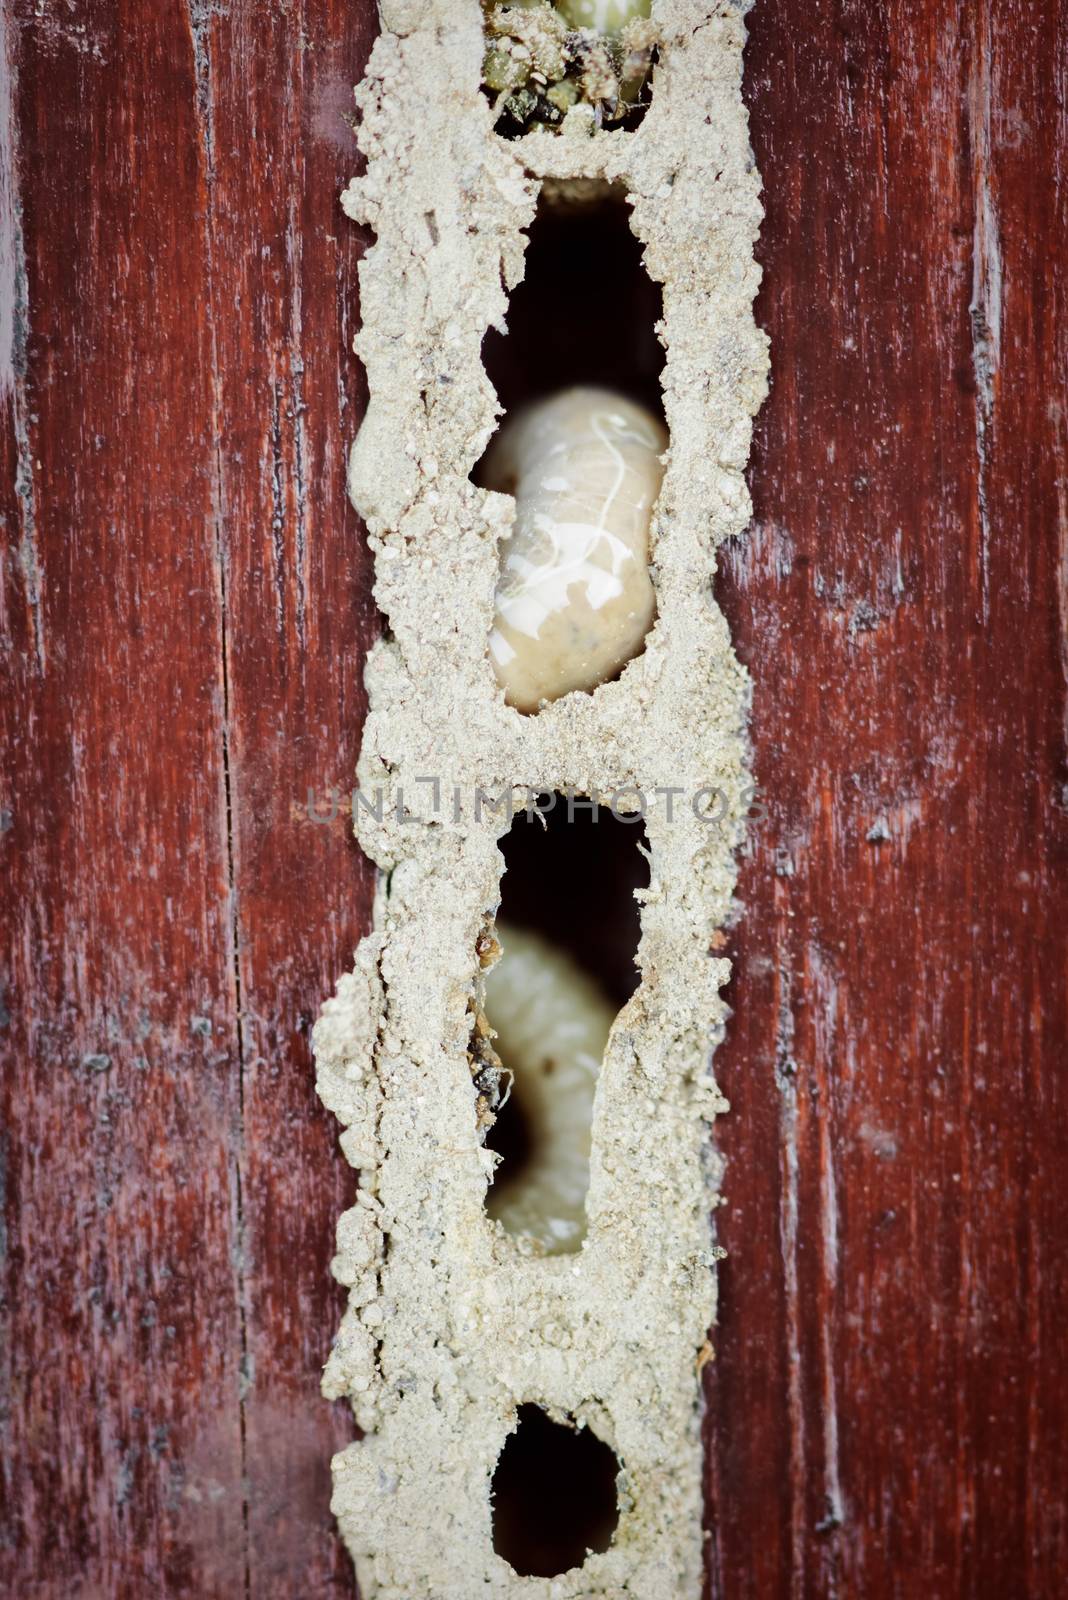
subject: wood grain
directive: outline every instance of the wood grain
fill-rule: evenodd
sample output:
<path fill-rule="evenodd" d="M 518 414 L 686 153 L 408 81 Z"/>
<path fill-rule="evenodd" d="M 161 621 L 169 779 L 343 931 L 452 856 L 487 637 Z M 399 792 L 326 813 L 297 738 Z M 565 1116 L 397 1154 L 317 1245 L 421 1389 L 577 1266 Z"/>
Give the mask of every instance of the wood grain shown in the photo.
<path fill-rule="evenodd" d="M 360 373 L 350 353 L 360 240 L 335 199 L 355 160 L 348 109 L 373 33 L 372 9 L 319 0 L 300 5 L 79 4 L 7 10 L 14 176 L 8 268 L 17 314 L 5 412 L 5 732 L 12 755 L 2 803 L 13 937 L 6 976 L 4 1370 L 2 1592 L 56 1596 L 354 1594 L 355 1584 L 329 1517 L 329 1457 L 351 1428 L 320 1401 L 317 1380 L 341 1306 L 328 1275 L 334 1222 L 352 1185 L 313 1091 L 308 1027 L 366 923 L 370 880 L 344 826 L 309 823 L 306 796 L 349 778 L 362 716 L 361 652 L 375 628 L 365 551 L 344 495 L 343 453 L 361 415 Z"/>
<path fill-rule="evenodd" d="M 368 9 L 340 0 L 310 0 L 301 8 L 234 4 L 214 18 L 201 50 L 200 136 L 210 225 L 218 486 L 227 607 L 225 655 L 236 975 L 240 998 L 243 1359 L 248 1584 L 252 1595 L 275 1597 L 354 1591 L 351 1566 L 329 1514 L 329 1457 L 353 1436 L 352 1420 L 340 1405 L 333 1420 L 319 1393 L 319 1375 L 342 1311 L 343 1295 L 327 1277 L 335 1222 L 352 1200 L 355 1178 L 337 1154 L 337 1127 L 315 1098 L 309 1028 L 368 924 L 373 878 L 341 813 L 332 825 L 309 821 L 308 793 L 351 789 L 363 712 L 363 649 L 377 630 L 368 555 L 345 493 L 345 455 L 363 411 L 362 375 L 351 351 L 362 235 L 342 216 L 336 196 L 355 166 L 351 92 L 371 43 Z"/>
<path fill-rule="evenodd" d="M 6 0 L 0 347 L 4 454 L 2 852 L 9 936 L 2 962 L 0 1592 L 41 1597 L 354 1596 L 355 1583 L 328 1516 L 328 1459 L 351 1425 L 319 1399 L 317 1377 L 341 1308 L 328 1274 L 334 1223 L 352 1184 L 312 1090 L 308 1026 L 367 922 L 371 880 L 345 825 L 310 821 L 307 799 L 349 784 L 362 718 L 361 656 L 377 627 L 359 525 L 344 501 L 343 454 L 363 410 L 362 375 L 350 352 L 362 239 L 335 204 L 356 159 L 345 117 L 376 26 L 370 0 Z M 735 1110 L 718 1128 L 729 1161 L 721 1319 L 707 1376 L 710 1596 L 1060 1597 L 1068 1564 L 1065 1244 L 1060 1202 L 1068 1175 L 1068 504 L 1065 427 L 1065 20 L 1059 0 L 757 2 L 746 84 L 768 209 L 760 317 L 774 339 L 775 387 L 756 428 L 753 531 L 724 560 L 718 590 L 754 679 L 753 754 L 767 809 L 744 861 L 730 1032 L 717 1069 Z"/>
<path fill-rule="evenodd" d="M 754 680 L 754 757 L 769 816 L 755 830 L 739 891 L 747 911 L 734 938 L 733 1021 L 716 1070 L 734 1111 L 719 1127 L 728 1166 L 721 1324 L 709 1384 L 709 1590 L 717 1596 L 1057 1596 L 1068 1572 L 1065 1246 L 1056 1203 L 1068 1173 L 1068 907 L 1065 714 L 1064 14 L 1058 5 L 986 0 L 975 6 L 819 4 L 804 14 L 784 0 L 762 0 L 753 14 L 746 89 L 767 204 L 760 317 L 773 338 L 774 384 L 750 464 L 756 527 L 725 561 L 718 591 Z"/>

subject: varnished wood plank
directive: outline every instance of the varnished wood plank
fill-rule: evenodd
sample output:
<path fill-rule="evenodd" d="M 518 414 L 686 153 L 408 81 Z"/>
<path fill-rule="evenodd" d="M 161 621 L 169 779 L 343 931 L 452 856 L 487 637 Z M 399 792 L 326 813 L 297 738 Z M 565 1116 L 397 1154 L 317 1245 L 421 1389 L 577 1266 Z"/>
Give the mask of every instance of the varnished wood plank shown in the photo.
<path fill-rule="evenodd" d="M 353 1594 L 327 1513 L 327 1456 L 350 1428 L 317 1398 L 317 1374 L 340 1307 L 327 1276 L 333 1222 L 351 1188 L 311 1089 L 307 1026 L 366 922 L 370 881 L 344 830 L 302 820 L 308 789 L 349 782 L 361 713 L 360 652 L 375 629 L 358 526 L 343 502 L 342 455 L 361 413 L 360 370 L 349 354 L 360 239 L 333 204 L 355 158 L 342 119 L 374 27 L 370 5 L 9 5 L 7 10 L 18 208 L 5 265 L 17 315 L 4 388 L 4 718 L 10 761 L 1 838 L 12 937 L 4 998 L 3 1527 L 0 1586 L 45 1596 Z M 715 1595 L 1059 1595 L 1065 1552 L 1064 1259 L 1058 1203 L 1066 1172 L 1065 827 L 1068 570 L 1063 382 L 1064 101 L 1056 3 L 867 7 L 761 0 L 753 14 L 748 89 L 768 202 L 761 315 L 774 337 L 775 389 L 759 421 L 752 475 L 757 525 L 726 563 L 719 591 L 754 677 L 754 759 L 769 810 L 743 869 L 733 1020 L 717 1069 L 735 1109 L 718 1130 L 729 1159 L 719 1357 L 709 1372 L 710 1589 Z"/>
<path fill-rule="evenodd" d="M 119 4 L 6 8 L 14 164 L 8 287 L 16 299 L 14 359 L 4 403 L 5 813 L 3 850 L 8 922 L 3 1081 L 6 1170 L 4 1291 L 5 1385 L 0 1585 L 5 1593 L 56 1596 L 234 1595 L 244 1588 L 237 1198 L 240 1103 L 222 740 L 221 601 L 212 477 L 211 382 L 202 176 L 196 159 L 195 88 L 187 16 L 180 5 Z"/>
<path fill-rule="evenodd" d="M 227 677 L 236 917 L 241 1000 L 243 1255 L 248 1371 L 244 1407 L 247 1460 L 250 1590 L 257 1597 L 355 1593 L 353 1573 L 330 1514 L 329 1458 L 354 1435 L 346 1407 L 330 1410 L 319 1394 L 319 1374 L 341 1315 L 343 1295 L 328 1276 L 336 1220 L 351 1200 L 355 1179 L 337 1149 L 337 1125 L 315 1098 L 309 1027 L 368 924 L 373 875 L 356 848 L 343 811 L 331 825 L 309 821 L 308 794 L 351 793 L 363 711 L 363 649 L 377 628 L 362 530 L 345 496 L 345 457 L 364 407 L 361 370 L 351 350 L 357 307 L 357 260 L 367 240 L 341 213 L 337 195 L 356 164 L 352 93 L 377 28 L 373 6 L 320 0 L 283 7 L 238 0 L 207 19 L 202 36 L 203 145 L 211 150 L 212 317 L 218 374 L 216 399 L 226 567 Z"/>
<path fill-rule="evenodd" d="M 767 0 L 753 12 L 747 84 L 767 203 L 760 312 L 773 337 L 775 380 L 750 469 L 757 525 L 726 561 L 719 591 L 754 679 L 754 760 L 770 815 L 756 829 L 739 890 L 747 911 L 733 942 L 735 1012 L 717 1070 L 734 1109 L 719 1130 L 729 1162 L 719 1357 L 709 1384 L 710 1590 L 713 1595 L 1056 1595 L 1065 1566 L 1064 1251 L 1049 1209 L 1068 1172 L 1068 1122 L 1061 1079 L 1068 1052 L 1065 969 L 1064 613 L 1057 610 L 1058 519 L 1063 530 L 1063 253 L 1063 98 L 1055 49 L 1059 7 L 818 6 L 801 28 L 794 5 Z"/>

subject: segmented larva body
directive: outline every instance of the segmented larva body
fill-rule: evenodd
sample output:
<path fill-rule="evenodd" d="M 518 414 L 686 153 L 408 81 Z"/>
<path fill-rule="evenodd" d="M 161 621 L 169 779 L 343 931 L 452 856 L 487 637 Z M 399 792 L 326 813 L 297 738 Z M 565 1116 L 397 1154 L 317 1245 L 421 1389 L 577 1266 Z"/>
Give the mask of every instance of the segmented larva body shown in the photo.
<path fill-rule="evenodd" d="M 590 29 L 609 36 L 618 34 L 628 22 L 650 16 L 651 0 L 556 0 L 556 8 L 572 27 Z"/>
<path fill-rule="evenodd" d="M 486 457 L 486 486 L 515 495 L 516 513 L 513 535 L 504 544 L 488 651 L 508 703 L 527 713 L 573 690 L 591 691 L 613 677 L 639 652 L 655 615 L 655 596 L 649 570 L 650 517 L 664 473 L 660 457 L 668 442 L 664 426 L 646 409 L 610 390 L 578 386 L 522 409 L 504 424 Z"/>
<path fill-rule="evenodd" d="M 511 1089 L 528 1124 L 530 1156 L 518 1172 L 510 1173 L 506 1162 L 489 1190 L 486 1210 L 512 1234 L 539 1253 L 562 1254 L 578 1250 L 585 1235 L 593 1107 L 597 1078 L 615 1013 L 598 987 L 568 956 L 532 932 L 499 923 L 496 932 L 503 954 L 486 976 L 485 1014 L 497 1036 L 495 1047 L 504 1068 L 511 1074 Z"/>

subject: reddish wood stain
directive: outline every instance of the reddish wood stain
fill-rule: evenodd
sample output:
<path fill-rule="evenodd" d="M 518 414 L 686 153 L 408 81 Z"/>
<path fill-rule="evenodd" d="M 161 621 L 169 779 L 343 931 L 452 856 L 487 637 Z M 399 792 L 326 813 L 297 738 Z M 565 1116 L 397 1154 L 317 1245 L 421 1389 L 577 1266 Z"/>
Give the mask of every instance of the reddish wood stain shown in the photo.
<path fill-rule="evenodd" d="M 368 920 L 371 876 L 343 827 L 307 821 L 306 797 L 350 780 L 363 708 L 362 651 L 376 631 L 369 562 L 343 491 L 343 454 L 362 413 L 361 373 L 350 352 L 362 239 L 335 204 L 356 159 L 345 117 L 376 26 L 368 0 L 7 2 L 10 247 L 0 257 L 14 316 L 4 328 L 3 725 L 7 751 L 0 837 L 10 934 L 3 959 L 0 1592 L 47 1597 L 355 1595 L 329 1514 L 328 1459 L 351 1425 L 319 1399 L 317 1379 L 342 1303 L 327 1274 L 334 1222 L 353 1186 L 312 1088 L 308 1026 Z M 755 529 L 724 560 L 718 590 L 754 679 L 754 758 L 767 809 L 743 864 L 732 1021 L 717 1071 L 735 1109 L 718 1130 L 729 1160 L 721 1316 L 708 1383 L 709 1588 L 712 1596 L 1060 1596 L 1068 1563 L 1065 1243 L 1061 1204 L 1067 1170 L 1068 519 L 1064 392 L 1065 93 L 1060 4 L 758 0 L 746 84 L 768 209 L 760 316 L 774 339 L 775 380 L 752 459 Z"/>
<path fill-rule="evenodd" d="M 329 1460 L 352 1426 L 318 1397 L 318 1376 L 343 1303 L 327 1274 L 335 1220 L 353 1189 L 331 1122 L 313 1096 L 309 1024 L 365 926 L 372 877 L 344 830 L 291 821 L 292 804 L 352 773 L 363 707 L 361 647 L 376 630 L 368 558 L 344 492 L 344 452 L 362 412 L 361 373 L 351 353 L 360 239 L 335 198 L 355 162 L 348 110 L 374 32 L 370 9 L 330 0 L 283 4 L 77 3 L 8 13 L 17 187 L 19 317 L 5 441 L 19 484 L 5 499 L 6 832 L 1 842 L 14 935 L 6 978 L 4 1366 L 2 1592 L 56 1596 L 354 1594 L 354 1581 L 329 1516 Z"/>
<path fill-rule="evenodd" d="M 755 827 L 739 890 L 747 911 L 732 941 L 734 1014 L 716 1072 L 734 1109 L 718 1130 L 728 1162 L 718 1359 L 708 1370 L 709 1590 L 715 1596 L 1059 1596 L 1068 1571 L 1065 1233 L 1058 1215 L 1068 1167 L 1068 752 L 1065 741 L 1065 612 L 1057 600 L 1065 547 L 1065 112 L 1062 8 L 1055 4 L 821 4 L 808 8 L 762 0 L 753 12 L 746 89 L 767 204 L 759 317 L 773 338 L 774 384 L 750 467 L 756 526 L 724 562 L 718 592 L 754 681 L 754 762 L 769 816 Z"/>

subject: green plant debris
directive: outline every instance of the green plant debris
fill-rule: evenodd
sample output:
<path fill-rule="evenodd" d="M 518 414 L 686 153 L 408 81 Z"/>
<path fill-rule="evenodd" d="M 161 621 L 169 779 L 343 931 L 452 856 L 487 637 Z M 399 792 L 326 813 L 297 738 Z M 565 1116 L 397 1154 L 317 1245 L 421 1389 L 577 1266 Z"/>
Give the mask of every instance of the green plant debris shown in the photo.
<path fill-rule="evenodd" d="M 618 124 L 639 104 L 657 42 L 656 24 L 648 16 L 651 0 L 560 0 L 554 5 L 541 0 L 526 3 L 485 5 L 487 44 L 483 72 L 484 86 L 494 100 L 499 130 L 515 135 L 536 128 L 557 128 L 571 108 L 580 104 L 592 106 L 596 126 Z"/>

